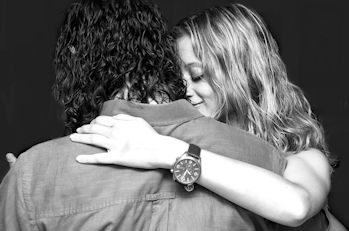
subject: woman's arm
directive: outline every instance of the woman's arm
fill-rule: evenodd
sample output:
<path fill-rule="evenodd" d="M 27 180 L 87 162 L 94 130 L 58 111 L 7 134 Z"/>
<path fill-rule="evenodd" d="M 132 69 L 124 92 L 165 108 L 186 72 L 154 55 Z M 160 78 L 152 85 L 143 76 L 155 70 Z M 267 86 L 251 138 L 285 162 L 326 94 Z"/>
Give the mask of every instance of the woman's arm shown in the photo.
<path fill-rule="evenodd" d="M 199 184 L 227 199 L 261 216 L 280 224 L 291 226 L 298 226 L 318 212 L 324 205 L 330 186 L 330 173 L 328 169 L 327 162 L 323 157 L 322 153 L 316 150 L 311 150 L 297 154 L 296 156 L 288 158 L 288 164 L 284 176 L 282 177 L 267 170 L 239 161 L 231 159 L 203 150 L 202 153 L 202 175 L 199 180 Z M 313 170 L 312 165 L 302 158 L 307 158 L 312 156 L 319 165 L 317 170 Z"/>
<path fill-rule="evenodd" d="M 277 223 L 289 226 L 298 226 L 320 211 L 326 201 L 327 195 L 330 188 L 330 168 L 326 157 L 319 151 L 315 149 L 311 149 L 288 157 L 288 163 L 283 177 L 265 169 L 204 150 L 201 153 L 201 157 L 202 173 L 197 183 L 230 201 L 235 203 L 261 216 Z M 174 163 L 174 159 L 184 152 L 188 149 L 188 144 L 184 142 L 171 137 L 163 137 L 163 148 L 159 155 L 165 151 L 171 150 L 170 155 L 166 155 L 168 159 L 162 162 L 167 164 L 160 167 L 170 169 Z"/>
<path fill-rule="evenodd" d="M 325 202 L 330 186 L 330 168 L 324 155 L 319 151 L 312 149 L 289 157 L 287 167 L 283 177 L 262 168 L 213 153 L 203 149 L 201 154 L 202 172 L 198 183 L 221 196 L 261 216 L 280 224 L 291 226 L 298 226 L 319 211 Z M 85 125 L 79 129 L 78 133 L 71 136 L 71 140 L 91 144 L 106 148 L 110 152 L 91 155 L 78 156 L 77 160 L 82 163 L 110 163 L 132 167 L 153 169 L 158 168 L 170 169 L 174 163 L 176 158 L 188 150 L 188 144 L 180 140 L 170 137 L 159 135 L 142 119 L 124 115 L 118 115 L 115 119 L 111 117 L 98 117 L 91 125 Z"/>
<path fill-rule="evenodd" d="M 311 149 L 309 150 L 303 151 L 295 155 L 292 155 L 287 158 L 287 163 L 288 163 L 283 176 L 285 179 L 293 183 L 304 190 L 308 201 L 307 212 L 302 220 L 304 221 L 316 214 L 324 205 L 331 186 L 331 168 L 325 155 L 320 151 L 316 149 Z"/>

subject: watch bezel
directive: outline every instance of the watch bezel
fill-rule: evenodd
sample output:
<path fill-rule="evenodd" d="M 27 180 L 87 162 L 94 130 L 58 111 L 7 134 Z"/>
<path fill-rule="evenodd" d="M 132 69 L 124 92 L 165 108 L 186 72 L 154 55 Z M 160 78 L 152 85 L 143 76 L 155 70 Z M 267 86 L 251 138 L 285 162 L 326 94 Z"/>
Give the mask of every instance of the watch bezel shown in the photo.
<path fill-rule="evenodd" d="M 184 185 L 191 185 L 195 183 L 199 178 L 201 174 L 201 165 L 200 160 L 192 156 L 189 153 L 185 152 L 184 155 L 177 159 L 172 169 L 171 170 L 173 174 L 173 179 L 178 182 Z M 184 160 L 191 160 L 197 164 L 199 169 L 198 172 L 199 172 L 197 176 L 192 180 L 189 182 L 183 182 L 176 172 L 173 170 L 175 170 L 175 166 L 182 161 L 186 161 Z"/>

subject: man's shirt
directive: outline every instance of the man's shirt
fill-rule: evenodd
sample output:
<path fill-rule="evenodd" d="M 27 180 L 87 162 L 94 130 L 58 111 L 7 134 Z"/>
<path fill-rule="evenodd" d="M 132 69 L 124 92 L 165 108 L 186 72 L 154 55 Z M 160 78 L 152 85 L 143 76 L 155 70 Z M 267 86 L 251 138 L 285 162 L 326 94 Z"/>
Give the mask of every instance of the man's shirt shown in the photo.
<path fill-rule="evenodd" d="M 173 181 L 169 170 L 160 169 L 152 170 L 145 170 L 112 165 L 86 165 L 77 163 L 74 158 L 80 154 L 92 154 L 106 151 L 96 147 L 71 142 L 67 136 L 36 145 L 21 155 L 0 186 L 0 230 L 103 230 L 160 230 L 188 230 L 193 231 L 216 230 L 275 230 L 283 228 L 266 220 L 226 200 L 204 188 L 197 185 L 192 193 L 186 192 L 183 186 Z M 283 154 L 262 140 L 237 128 L 232 127 L 203 116 L 184 99 L 168 104 L 156 105 L 136 104 L 125 101 L 113 100 L 105 103 L 101 115 L 115 115 L 121 113 L 142 117 L 152 125 L 160 134 L 169 135 L 199 146 L 204 149 L 267 169 L 281 175 L 286 164 Z M 318 226 L 309 230 L 322 230 Z"/>

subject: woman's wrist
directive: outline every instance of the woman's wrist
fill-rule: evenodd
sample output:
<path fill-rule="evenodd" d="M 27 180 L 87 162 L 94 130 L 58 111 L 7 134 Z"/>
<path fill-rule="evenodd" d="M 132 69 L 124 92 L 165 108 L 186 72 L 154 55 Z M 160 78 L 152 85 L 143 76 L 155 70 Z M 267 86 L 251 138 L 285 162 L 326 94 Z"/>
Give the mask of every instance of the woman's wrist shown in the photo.
<path fill-rule="evenodd" d="M 168 136 L 161 136 L 161 137 L 159 145 L 160 150 L 159 152 L 160 168 L 168 169 L 172 168 L 177 158 L 181 156 L 182 154 L 188 150 L 189 144 L 181 140 Z"/>

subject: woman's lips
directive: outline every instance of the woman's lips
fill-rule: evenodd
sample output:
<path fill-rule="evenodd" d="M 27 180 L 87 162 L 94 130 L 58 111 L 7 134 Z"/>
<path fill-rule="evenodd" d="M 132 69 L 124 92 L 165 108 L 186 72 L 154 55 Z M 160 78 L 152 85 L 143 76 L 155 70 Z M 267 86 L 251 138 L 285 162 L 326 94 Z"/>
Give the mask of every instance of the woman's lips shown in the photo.
<path fill-rule="evenodd" d="M 195 107 L 196 107 L 203 103 L 204 102 L 192 103 L 194 102 L 190 103 Z"/>

